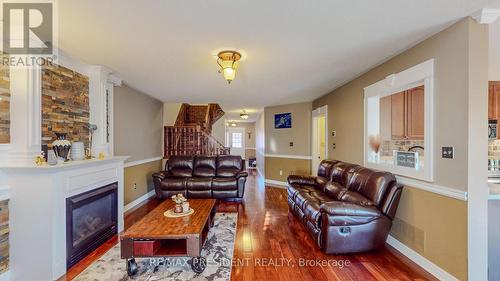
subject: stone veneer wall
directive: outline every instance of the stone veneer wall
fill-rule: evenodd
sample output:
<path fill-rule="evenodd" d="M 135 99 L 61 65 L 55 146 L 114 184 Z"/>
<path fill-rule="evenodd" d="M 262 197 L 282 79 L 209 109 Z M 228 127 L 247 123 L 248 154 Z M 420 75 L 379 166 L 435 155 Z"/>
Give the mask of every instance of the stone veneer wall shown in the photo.
<path fill-rule="evenodd" d="M 9 224 L 9 211 L 8 204 L 9 200 L 0 201 L 0 274 L 7 271 L 9 268 L 9 231 L 10 233 Z"/>
<path fill-rule="evenodd" d="M 10 143 L 10 73 L 9 68 L 4 67 L 0 67 L 0 144 Z M 4 55 L 0 54 L 0 58 Z"/>
<path fill-rule="evenodd" d="M 60 133 L 67 133 L 67 139 L 71 141 L 83 141 L 87 147 L 89 139 L 89 133 L 88 129 L 89 119 L 89 81 L 88 77 L 67 68 L 57 65 L 52 65 L 42 69 L 42 144 L 50 145 L 56 138 L 55 132 Z"/>

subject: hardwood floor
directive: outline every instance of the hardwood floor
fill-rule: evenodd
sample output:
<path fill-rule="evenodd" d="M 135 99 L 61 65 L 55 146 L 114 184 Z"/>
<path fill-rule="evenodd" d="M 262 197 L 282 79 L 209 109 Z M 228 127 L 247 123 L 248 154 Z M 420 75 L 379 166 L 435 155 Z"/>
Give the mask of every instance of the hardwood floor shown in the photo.
<path fill-rule="evenodd" d="M 263 180 L 252 172 L 248 179 L 244 199 L 240 201 L 222 201 L 217 204 L 217 212 L 238 212 L 238 222 L 231 280 L 351 280 L 438 280 L 388 245 L 380 251 L 360 254 L 344 255 L 326 255 L 322 253 L 300 223 L 293 215 L 288 213 L 287 194 L 285 188 L 265 187 Z M 71 280 L 118 242 L 118 237 L 114 237 L 70 269 L 60 280 Z M 126 213 L 125 218 L 125 229 L 158 205 L 160 201 L 153 199 L 141 206 Z"/>

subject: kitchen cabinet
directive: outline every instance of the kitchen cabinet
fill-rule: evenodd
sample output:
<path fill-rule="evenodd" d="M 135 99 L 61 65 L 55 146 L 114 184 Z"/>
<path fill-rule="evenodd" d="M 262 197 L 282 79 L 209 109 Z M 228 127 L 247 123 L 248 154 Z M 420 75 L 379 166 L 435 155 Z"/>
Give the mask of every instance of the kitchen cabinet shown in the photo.
<path fill-rule="evenodd" d="M 500 82 L 498 81 L 490 81 L 489 84 L 488 105 L 488 119 L 491 120 L 498 120 L 500 116 L 499 117 L 500 109 Z"/>
<path fill-rule="evenodd" d="M 386 104 L 390 103 L 391 117 L 390 124 L 391 132 L 391 140 L 420 140 L 424 139 L 424 113 L 425 109 L 424 88 L 425 87 L 421 86 L 391 95 L 381 99 L 381 104 Z"/>
<path fill-rule="evenodd" d="M 404 139 L 406 134 L 405 129 L 406 118 L 405 117 L 405 92 L 399 92 L 401 93 L 394 94 L 390 96 L 391 100 L 391 139 Z"/>

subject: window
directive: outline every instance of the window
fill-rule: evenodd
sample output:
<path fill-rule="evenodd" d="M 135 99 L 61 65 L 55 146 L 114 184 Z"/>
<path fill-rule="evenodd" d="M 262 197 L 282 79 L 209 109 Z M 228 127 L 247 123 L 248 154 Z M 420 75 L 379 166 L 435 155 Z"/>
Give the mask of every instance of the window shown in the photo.
<path fill-rule="evenodd" d="M 231 147 L 236 148 L 242 148 L 242 133 L 233 132 L 231 135 Z"/>
<path fill-rule="evenodd" d="M 433 97 L 433 73 L 434 61 L 430 60 L 396 74 L 390 75 L 385 79 L 365 88 L 365 129 L 364 162 L 365 166 L 377 169 L 390 171 L 395 174 L 429 181 L 433 180 L 432 168 L 433 162 L 433 107 L 432 103 Z"/>

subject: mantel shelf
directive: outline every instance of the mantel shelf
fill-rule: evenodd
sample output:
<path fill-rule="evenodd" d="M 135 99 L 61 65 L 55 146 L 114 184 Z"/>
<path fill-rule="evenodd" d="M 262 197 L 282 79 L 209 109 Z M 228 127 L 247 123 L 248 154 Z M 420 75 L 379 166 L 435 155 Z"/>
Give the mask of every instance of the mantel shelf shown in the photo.
<path fill-rule="evenodd" d="M 35 163 L 28 165 L 4 164 L 0 164 L 0 170 L 10 171 L 9 170 L 32 172 L 56 172 L 61 170 L 82 168 L 95 165 L 100 165 L 115 162 L 123 162 L 130 157 L 128 156 L 115 156 L 111 157 L 107 157 L 103 159 L 95 159 L 76 161 L 72 161 L 66 162 L 62 164 L 51 166 L 46 163 L 40 166 L 36 165 Z"/>

